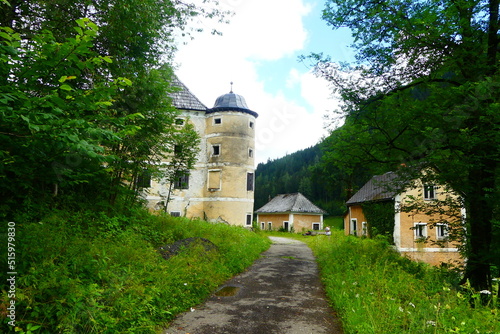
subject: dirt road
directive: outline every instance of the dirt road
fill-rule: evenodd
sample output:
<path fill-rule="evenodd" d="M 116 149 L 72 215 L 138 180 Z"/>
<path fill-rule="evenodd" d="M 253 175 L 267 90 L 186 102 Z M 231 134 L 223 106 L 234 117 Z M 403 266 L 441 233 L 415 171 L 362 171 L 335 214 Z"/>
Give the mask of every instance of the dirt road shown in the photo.
<path fill-rule="evenodd" d="M 226 333 L 257 334 L 324 334 L 328 333 L 333 334 L 342 333 L 340 321 L 336 318 L 332 309 L 328 306 L 318 274 L 318 269 L 311 250 L 304 243 L 286 238 L 271 237 L 273 244 L 247 271 L 233 278 L 220 287 L 219 291 L 204 303 L 193 310 L 179 316 L 164 333 L 169 334 L 215 334 Z"/>

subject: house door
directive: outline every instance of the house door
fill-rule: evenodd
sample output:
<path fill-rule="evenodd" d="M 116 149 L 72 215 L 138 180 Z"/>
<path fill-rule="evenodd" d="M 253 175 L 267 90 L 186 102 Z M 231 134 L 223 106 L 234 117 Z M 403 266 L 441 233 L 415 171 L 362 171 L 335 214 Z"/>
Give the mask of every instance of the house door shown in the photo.
<path fill-rule="evenodd" d="M 289 223 L 288 221 L 284 221 L 283 223 L 283 227 L 285 231 L 289 231 Z"/>

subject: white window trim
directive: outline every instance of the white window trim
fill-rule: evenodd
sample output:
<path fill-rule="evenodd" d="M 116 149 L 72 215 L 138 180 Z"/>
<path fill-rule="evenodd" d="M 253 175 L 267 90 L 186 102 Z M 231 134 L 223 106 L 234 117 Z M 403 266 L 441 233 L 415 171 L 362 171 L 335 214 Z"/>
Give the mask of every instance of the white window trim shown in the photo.
<path fill-rule="evenodd" d="M 245 226 L 252 226 L 253 221 L 252 217 L 253 218 L 251 214 L 246 214 L 245 219 Z M 250 217 L 250 220 L 247 218 Z"/>
<path fill-rule="evenodd" d="M 426 238 L 427 236 L 427 223 L 419 222 L 418 223 L 414 223 L 414 238 L 417 239 Z M 417 234 L 419 230 L 417 227 L 418 226 L 422 226 L 422 236 L 418 235 Z"/>
<path fill-rule="evenodd" d="M 322 223 L 315 222 L 317 223 L 312 223 L 312 230 L 320 230 L 321 224 Z M 317 225 L 317 229 L 314 228 L 315 225 Z"/>
<path fill-rule="evenodd" d="M 290 231 L 290 222 L 288 221 L 283 221 L 283 227 L 287 232 Z M 288 228 L 285 228 L 285 224 L 288 224 Z"/>
<path fill-rule="evenodd" d="M 362 224 L 362 234 L 363 236 L 367 236 L 368 234 L 368 227 L 367 222 L 363 221 Z"/>
<path fill-rule="evenodd" d="M 431 184 L 424 184 L 423 187 L 423 198 L 425 201 L 429 201 L 436 200 L 437 198 L 437 188 L 435 185 Z M 432 187 L 432 197 L 426 196 L 426 187 Z"/>
<path fill-rule="evenodd" d="M 211 149 L 211 156 L 216 157 L 221 156 L 221 144 L 212 144 L 211 147 L 212 151 Z M 217 154 L 214 153 L 214 148 L 216 147 L 220 148 L 218 149 L 219 153 Z"/>
<path fill-rule="evenodd" d="M 272 230 L 272 222 L 268 222 L 268 230 Z"/>
<path fill-rule="evenodd" d="M 437 224 L 436 225 L 436 239 L 438 240 L 442 240 L 447 238 L 449 234 L 448 231 L 448 224 L 439 223 Z M 439 233 L 439 227 L 442 227 L 444 230 L 444 236 L 440 236 Z"/>
<path fill-rule="evenodd" d="M 353 234 L 357 233 L 357 218 L 351 218 L 350 221 L 350 234 Z"/>

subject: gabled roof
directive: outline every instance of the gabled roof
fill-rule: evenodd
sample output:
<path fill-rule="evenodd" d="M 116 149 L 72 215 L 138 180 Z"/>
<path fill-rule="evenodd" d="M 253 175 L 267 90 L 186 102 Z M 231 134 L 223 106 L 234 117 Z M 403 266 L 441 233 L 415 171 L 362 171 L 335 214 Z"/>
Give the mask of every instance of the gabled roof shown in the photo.
<path fill-rule="evenodd" d="M 397 174 L 393 172 L 389 172 L 382 175 L 373 176 L 367 183 L 346 202 L 347 205 L 360 203 L 374 201 L 392 200 L 399 192 L 395 189 L 397 185 Z"/>
<path fill-rule="evenodd" d="M 178 109 L 185 110 L 189 110 L 202 111 L 206 112 L 208 108 L 192 93 L 189 90 L 175 75 L 173 78 L 172 85 L 180 89 L 170 94 L 170 97 L 173 99 L 172 104 Z"/>
<path fill-rule="evenodd" d="M 326 212 L 315 205 L 310 201 L 306 197 L 300 193 L 294 193 L 290 194 L 281 194 L 276 196 L 269 202 L 263 206 L 259 209 L 254 212 L 257 213 L 282 213 L 287 212 L 302 213 L 306 213 L 325 214 Z"/>

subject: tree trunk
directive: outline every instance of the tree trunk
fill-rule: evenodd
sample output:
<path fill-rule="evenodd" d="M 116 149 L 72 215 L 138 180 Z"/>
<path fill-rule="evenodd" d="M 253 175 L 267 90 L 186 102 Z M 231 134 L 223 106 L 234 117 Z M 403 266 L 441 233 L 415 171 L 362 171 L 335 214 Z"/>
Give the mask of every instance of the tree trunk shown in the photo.
<path fill-rule="evenodd" d="M 468 233 L 468 244 L 469 248 L 465 278 L 469 280 L 471 285 L 476 291 L 487 290 L 491 291 L 491 253 L 490 253 L 492 238 L 493 210 L 491 203 L 488 199 L 489 196 L 488 191 L 492 185 L 490 182 L 494 181 L 494 172 L 486 166 L 475 166 L 471 171 L 469 175 L 469 183 L 472 188 L 466 199 L 467 207 Z"/>

